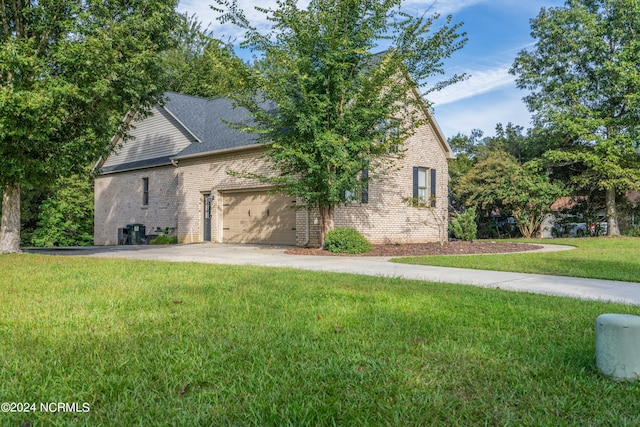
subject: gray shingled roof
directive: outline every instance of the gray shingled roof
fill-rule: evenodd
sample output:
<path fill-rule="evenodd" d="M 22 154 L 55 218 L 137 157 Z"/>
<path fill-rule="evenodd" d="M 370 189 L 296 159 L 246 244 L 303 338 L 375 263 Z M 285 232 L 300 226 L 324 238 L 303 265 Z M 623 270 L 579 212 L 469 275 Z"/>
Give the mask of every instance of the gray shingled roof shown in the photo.
<path fill-rule="evenodd" d="M 256 143 L 257 136 L 232 129 L 223 121 L 250 123 L 249 111 L 241 107 L 235 108 L 230 100 L 225 98 L 208 99 L 170 92 L 166 94 L 168 98 L 164 108 L 175 116 L 187 129 L 197 137 L 200 142 L 195 142 L 173 157 L 177 158 L 252 145 Z"/>
<path fill-rule="evenodd" d="M 178 152 L 172 154 L 125 163 L 120 163 L 109 166 L 100 166 L 100 173 L 107 173 L 169 165 L 172 159 L 195 156 L 218 151 L 251 146 L 256 144 L 257 136 L 232 129 L 223 120 L 233 123 L 241 122 L 248 123 L 252 122 L 248 110 L 241 107 L 235 108 L 230 100 L 225 98 L 216 98 L 212 99 L 192 96 L 172 92 L 168 92 L 164 94 L 167 97 L 162 114 L 183 132 L 188 139 L 193 141 L 190 145 Z"/>

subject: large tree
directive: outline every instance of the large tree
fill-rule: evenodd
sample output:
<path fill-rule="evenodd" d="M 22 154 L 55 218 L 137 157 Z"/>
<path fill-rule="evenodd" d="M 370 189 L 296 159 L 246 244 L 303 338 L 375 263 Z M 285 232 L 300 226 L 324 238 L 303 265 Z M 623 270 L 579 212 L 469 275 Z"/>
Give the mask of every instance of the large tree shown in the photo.
<path fill-rule="evenodd" d="M 640 186 L 640 39 L 640 3 L 636 0 L 568 0 L 564 7 L 545 9 L 532 21 L 532 36 L 537 39 L 534 49 L 522 51 L 515 60 L 512 73 L 516 74 L 518 87 L 534 91 L 525 99 L 538 125 L 547 131 L 547 135 L 557 146 L 545 155 L 558 165 L 567 166 L 580 172 L 572 178 L 578 186 L 594 184 L 605 191 L 609 235 L 619 234 L 615 193 Z"/>
<path fill-rule="evenodd" d="M 19 252 L 20 232 L 20 190 L 52 182 L 58 177 L 80 170 L 101 155 L 109 136 L 114 133 L 126 112 L 133 108 L 142 114 L 160 100 L 163 89 L 158 83 L 162 81 L 164 71 L 157 54 L 171 46 L 170 31 L 176 21 L 176 0 L 86 0 L 0 0 L 0 185 L 3 189 L 2 218 L 0 233 L 0 253 Z"/>
<path fill-rule="evenodd" d="M 202 24 L 194 16 L 180 15 L 179 24 L 174 30 L 178 44 L 163 55 L 168 78 L 167 90 L 197 96 L 212 98 L 222 96 L 226 96 L 235 91 L 238 81 L 235 71 L 242 66 L 242 62 L 233 52 L 231 46 L 213 38 L 212 33 L 206 29 L 202 29 Z"/>
<path fill-rule="evenodd" d="M 277 174 L 276 178 L 260 177 L 284 193 L 295 195 L 320 211 L 322 238 L 333 226 L 334 207 L 348 201 L 349 195 L 369 178 L 385 172 L 402 152 L 402 143 L 428 120 L 423 110 L 430 108 L 418 92 L 432 76 L 443 73 L 442 60 L 463 46 L 466 40 L 450 17 L 441 21 L 434 17 L 414 17 L 400 11 L 401 0 L 311 0 L 307 9 L 298 8 L 295 0 L 280 0 L 275 10 L 255 8 L 268 16 L 272 26 L 270 30 L 262 32 L 250 23 L 234 1 L 217 0 L 222 22 L 232 22 L 246 30 L 246 40 L 241 46 L 256 53 L 254 64 L 244 70 L 245 91 L 236 97 L 237 102 L 252 113 L 254 124 L 246 130 L 258 133 Z M 459 80 L 459 75 L 430 87 L 436 89 Z M 385 48 L 383 55 L 373 52 Z"/>

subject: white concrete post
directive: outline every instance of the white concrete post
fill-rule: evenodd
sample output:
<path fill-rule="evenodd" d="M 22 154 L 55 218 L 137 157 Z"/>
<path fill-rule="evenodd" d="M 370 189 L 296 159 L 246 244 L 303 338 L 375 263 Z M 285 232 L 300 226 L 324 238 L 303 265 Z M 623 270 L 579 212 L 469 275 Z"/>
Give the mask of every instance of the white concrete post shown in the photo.
<path fill-rule="evenodd" d="M 596 318 L 596 364 L 598 369 L 602 374 L 611 378 L 616 381 L 634 381 L 640 379 L 640 316 L 621 314 L 602 314 Z"/>

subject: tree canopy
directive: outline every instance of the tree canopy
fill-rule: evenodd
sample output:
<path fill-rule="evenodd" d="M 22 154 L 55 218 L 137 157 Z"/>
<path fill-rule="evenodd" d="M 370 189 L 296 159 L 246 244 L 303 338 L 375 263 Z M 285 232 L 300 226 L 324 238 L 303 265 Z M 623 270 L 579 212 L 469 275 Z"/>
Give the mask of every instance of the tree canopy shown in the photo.
<path fill-rule="evenodd" d="M 522 164 L 540 157 L 543 153 L 546 146 L 534 130 L 530 129 L 525 133 L 522 127 L 509 122 L 505 125 L 498 123 L 495 128 L 495 136 L 483 137 L 483 132 L 477 129 L 472 130 L 470 136 L 459 133 L 448 140 L 456 157 L 449 160 L 450 192 L 450 202 L 454 209 L 460 209 L 464 203 L 454 191 L 460 181 L 477 163 L 495 155 L 496 152 L 507 153 Z"/>
<path fill-rule="evenodd" d="M 522 165 L 511 155 L 500 151 L 494 151 L 486 158 L 478 163 L 465 175 L 458 181 L 454 190 L 457 196 L 463 200 L 467 206 L 477 207 L 481 212 L 490 215 L 495 212 L 513 215 L 517 225 L 524 237 L 535 237 L 539 233 L 541 224 L 545 214 L 549 213 L 551 204 L 559 197 L 564 195 L 564 188 L 558 184 L 551 183 L 548 176 L 537 169 L 535 162 Z"/>
<path fill-rule="evenodd" d="M 126 2 L 107 0 L 90 0 L 80 2 L 73 0 L 40 1 L 30 0 L 0 0 L 0 184 L 3 188 L 2 224 L 0 230 L 0 253 L 19 251 L 20 211 L 20 189 L 33 187 L 81 169 L 99 157 L 127 111 L 134 108 L 142 114 L 161 100 L 164 69 L 158 55 L 172 45 L 171 30 L 177 22 L 175 12 L 176 0 L 133 0 Z"/>
<path fill-rule="evenodd" d="M 231 22 L 246 30 L 245 40 L 240 46 L 250 49 L 256 54 L 254 63 L 244 69 L 245 90 L 235 100 L 251 112 L 255 123 L 246 130 L 258 133 L 267 147 L 266 155 L 273 163 L 276 177 L 260 177 L 284 193 L 296 195 L 321 212 L 322 237 L 333 227 L 333 208 L 348 201 L 348 194 L 377 174 L 383 174 L 402 152 L 402 143 L 428 120 L 423 110 L 430 107 L 418 92 L 425 87 L 427 79 L 443 73 L 443 61 L 466 43 L 459 24 L 453 25 L 451 16 L 441 22 L 434 16 L 415 17 L 401 11 L 401 0 L 312 0 L 306 10 L 298 8 L 295 1 L 280 1 L 276 9 L 255 8 L 269 17 L 271 28 L 263 33 L 251 24 L 235 1 L 217 0 L 222 22 Z M 429 88 L 435 90 L 459 80 L 459 75 Z M 385 53 L 376 54 L 382 45 L 386 47 Z"/>
<path fill-rule="evenodd" d="M 179 25 L 173 30 L 177 40 L 177 45 L 165 53 L 163 57 L 167 75 L 167 90 L 190 95 L 211 98 L 226 96 L 235 91 L 239 82 L 234 71 L 242 67 L 242 62 L 233 52 L 231 46 L 214 38 L 210 32 L 202 28 L 202 24 L 194 16 L 181 15 Z"/>
<path fill-rule="evenodd" d="M 564 7 L 543 9 L 532 22 L 532 36 L 538 40 L 533 49 L 522 51 L 515 60 L 512 71 L 520 88 L 534 91 L 524 99 L 533 113 L 536 123 L 553 143 L 546 157 L 561 166 L 572 166 L 578 172 L 572 179 L 578 186 L 595 184 L 606 193 L 608 231 L 610 235 L 619 234 L 616 213 L 616 192 L 640 187 L 640 98 L 638 90 L 640 83 L 640 5 L 637 0 L 568 0 Z"/>

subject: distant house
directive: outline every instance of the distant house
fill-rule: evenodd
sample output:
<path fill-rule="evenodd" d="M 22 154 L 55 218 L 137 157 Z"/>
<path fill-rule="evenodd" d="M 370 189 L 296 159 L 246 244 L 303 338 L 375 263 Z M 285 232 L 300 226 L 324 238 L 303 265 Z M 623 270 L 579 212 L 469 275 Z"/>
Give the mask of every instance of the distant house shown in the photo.
<path fill-rule="evenodd" d="M 258 181 L 230 175 L 229 170 L 274 174 L 271 162 L 260 156 L 265 148 L 256 142 L 255 136 L 233 130 L 225 122 L 247 121 L 247 110 L 236 108 L 226 98 L 206 99 L 168 92 L 165 105 L 154 108 L 150 117 L 134 122 L 133 139 L 123 143 L 116 135 L 111 142 L 116 149 L 108 157 L 100 159 L 94 168 L 101 173 L 95 178 L 95 226 L 94 237 L 96 246 L 118 244 L 118 230 L 129 224 L 144 224 L 147 234 L 166 228 L 174 229 L 180 243 L 202 242 L 276 244 L 306 246 L 319 244 L 319 217 L 316 210 L 298 206 L 303 202 L 294 197 L 271 193 L 269 187 Z M 370 180 L 368 189 L 352 203 L 335 210 L 335 226 L 354 226 L 373 243 L 434 241 L 438 239 L 438 224 L 424 224 L 429 217 L 424 209 L 409 207 L 403 200 L 418 193 L 436 201 L 434 211 L 442 216 L 446 215 L 448 204 L 448 174 L 447 159 L 452 158 L 452 152 L 434 119 L 425 108 L 430 123 L 423 126 L 405 143 L 406 154 L 399 163 L 396 171 L 386 178 Z"/>
<path fill-rule="evenodd" d="M 588 196 L 565 196 L 557 199 L 550 207 L 551 212 L 545 216 L 541 229 L 541 238 L 554 238 L 560 230 L 562 235 L 579 237 L 596 233 L 599 235 L 606 234 L 608 228 L 605 209 L 602 209 L 597 215 L 597 220 L 592 217 L 590 223 L 583 222 L 585 220 L 580 213 L 573 217 L 567 213 L 577 208 L 580 204 L 589 202 Z M 631 226 L 637 225 L 640 221 L 640 217 L 638 214 L 638 208 L 640 204 L 640 191 L 627 191 L 626 196 L 632 208 L 629 213 L 628 224 Z"/>

